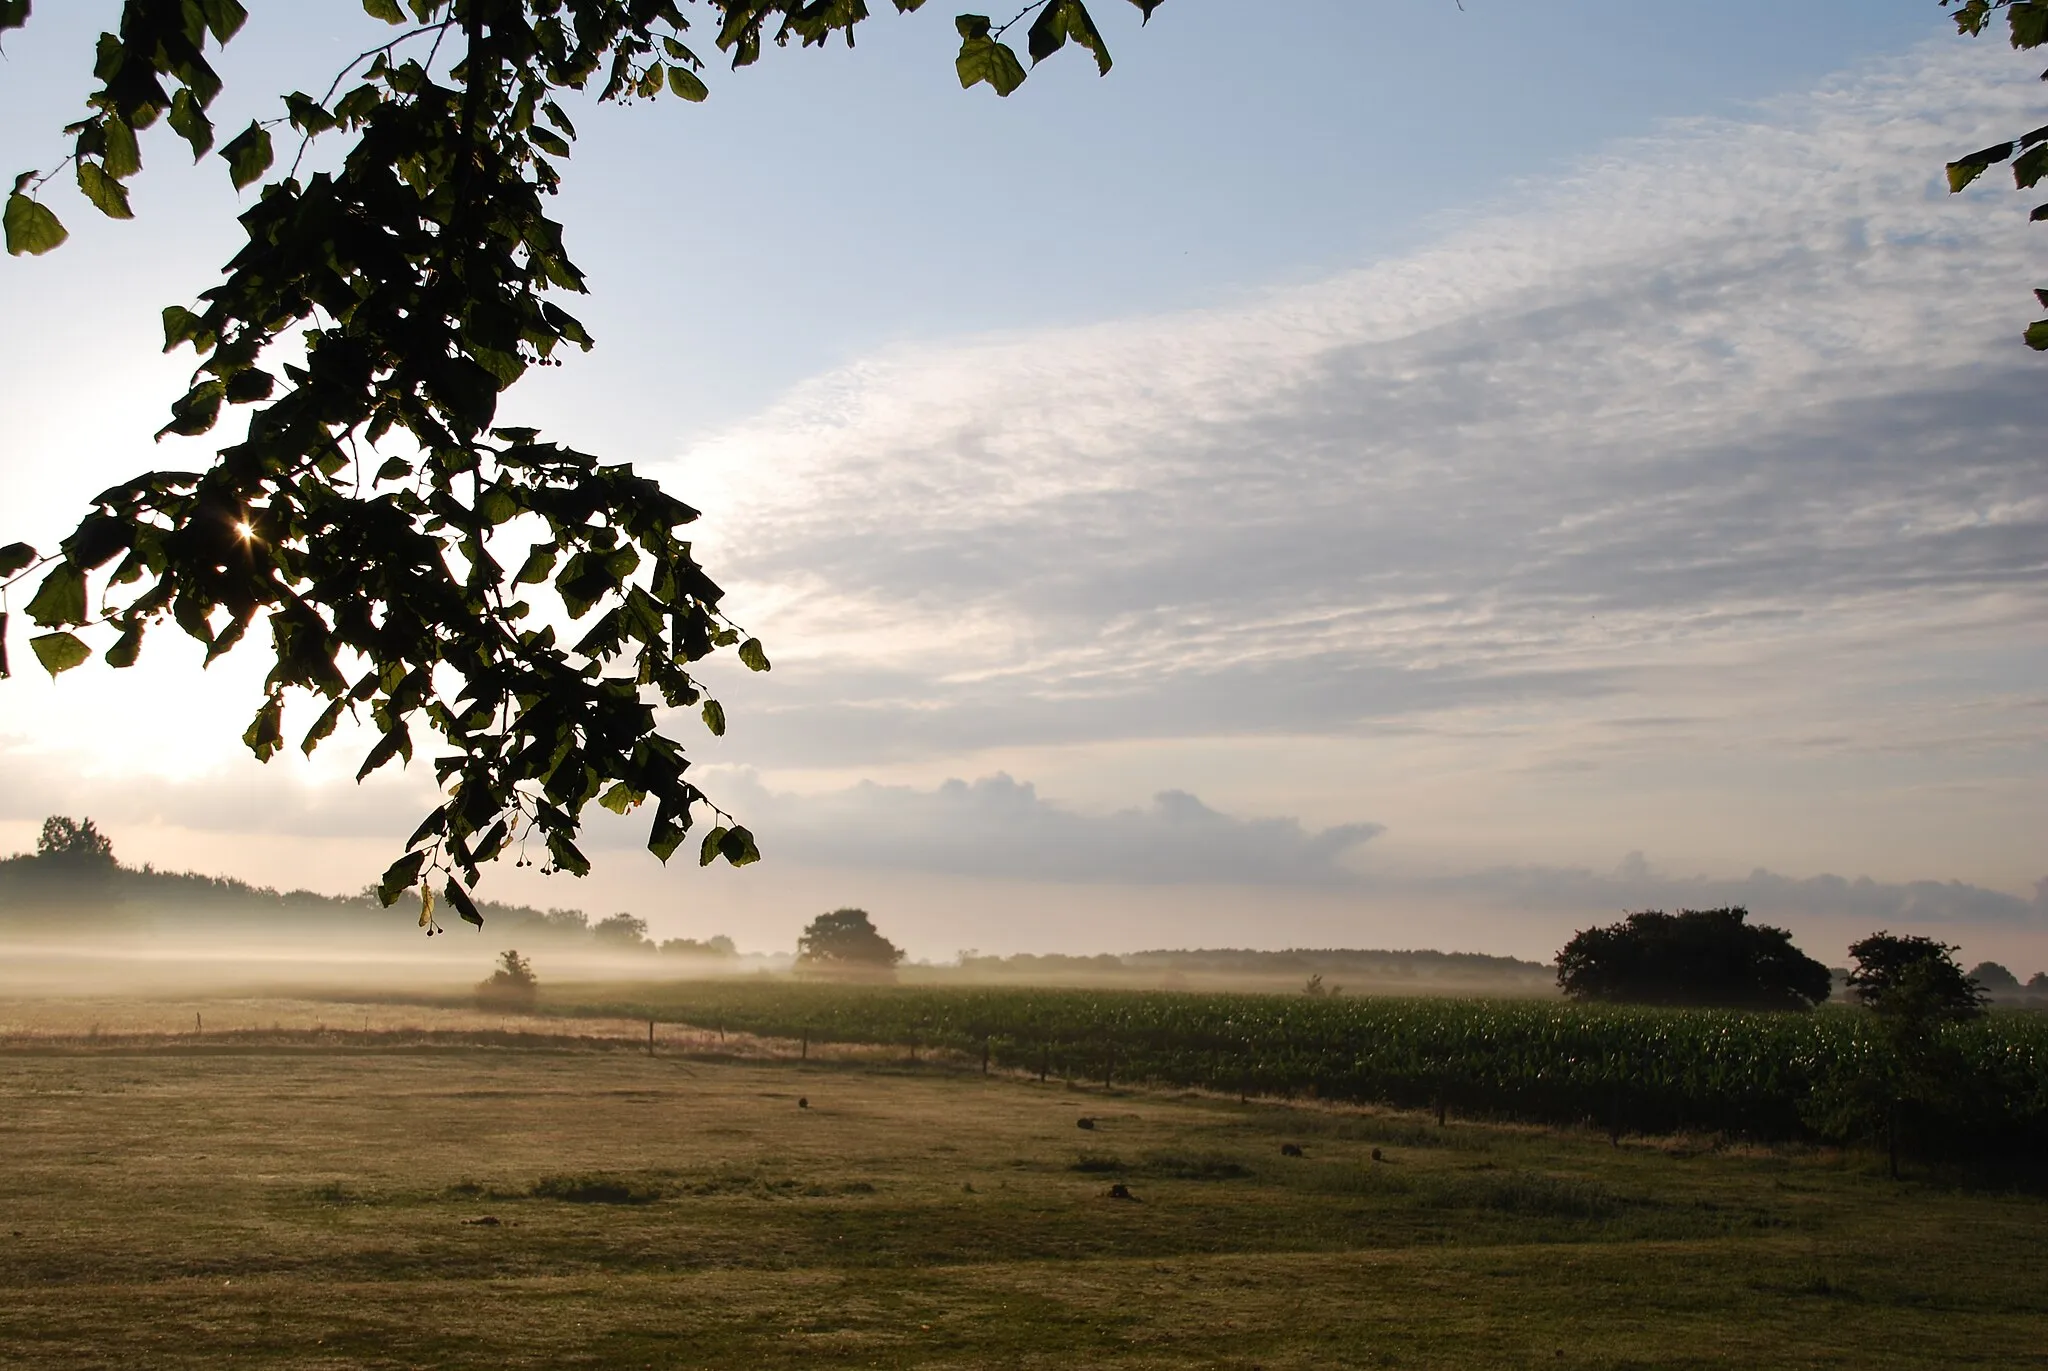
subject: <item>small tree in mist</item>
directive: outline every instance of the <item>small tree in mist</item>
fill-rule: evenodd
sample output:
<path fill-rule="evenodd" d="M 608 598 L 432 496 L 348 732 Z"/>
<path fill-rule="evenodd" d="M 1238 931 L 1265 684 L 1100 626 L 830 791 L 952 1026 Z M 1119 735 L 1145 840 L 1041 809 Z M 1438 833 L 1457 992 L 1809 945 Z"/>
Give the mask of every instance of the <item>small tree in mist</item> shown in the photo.
<path fill-rule="evenodd" d="M 476 987 L 476 997 L 480 1008 L 495 1011 L 529 1012 L 537 1005 L 538 983 L 529 962 L 515 950 L 509 949 L 500 954 L 497 969 Z"/>
<path fill-rule="evenodd" d="M 2002 964 L 1992 961 L 1985 961 L 1972 968 L 1968 974 L 1970 979 L 1978 984 L 1984 992 L 1993 997 L 2016 995 L 2022 992 L 2022 984 L 2014 973 Z"/>
<path fill-rule="evenodd" d="M 739 956 L 734 940 L 725 935 L 715 935 L 707 939 L 676 938 L 665 940 L 659 944 L 659 951 L 665 955 L 726 959 Z"/>
<path fill-rule="evenodd" d="M 1852 995 L 1874 1015 L 1875 1031 L 1857 1069 L 1816 1092 L 1808 1107 L 1808 1120 L 1827 1134 L 1882 1138 L 1892 1178 L 1898 1178 L 1901 1151 L 1916 1142 L 1929 1146 L 1962 1130 L 1980 1101 L 1970 1099 L 1971 1070 L 1947 1029 L 1984 1014 L 1983 989 L 1953 959 L 1954 946 L 1928 937 L 1878 932 L 1850 946 L 1856 965 L 1848 979 Z"/>
<path fill-rule="evenodd" d="M 50 816 L 45 819 L 37 843 L 37 858 L 41 862 L 79 871 L 112 871 L 118 867 L 110 839 L 100 833 L 89 817 L 80 822 L 64 816 Z"/>
<path fill-rule="evenodd" d="M 605 949 L 638 952 L 653 952 L 656 945 L 647 937 L 649 926 L 647 921 L 632 914 L 621 912 L 600 920 L 592 926 L 591 931 L 596 942 Z"/>
<path fill-rule="evenodd" d="M 905 953 L 877 931 L 868 912 L 859 909 L 843 908 L 820 916 L 810 922 L 798 939 L 797 963 L 800 968 L 849 972 L 873 972 L 890 970 L 903 960 Z"/>

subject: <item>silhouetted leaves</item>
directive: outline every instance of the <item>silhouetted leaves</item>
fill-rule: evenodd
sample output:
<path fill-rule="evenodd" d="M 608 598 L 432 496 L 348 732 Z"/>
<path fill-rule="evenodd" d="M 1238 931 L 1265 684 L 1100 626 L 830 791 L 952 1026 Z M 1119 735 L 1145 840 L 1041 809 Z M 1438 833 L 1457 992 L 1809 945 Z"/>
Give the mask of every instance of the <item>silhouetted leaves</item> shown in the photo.
<path fill-rule="evenodd" d="M 1977 180 L 1989 167 L 2012 159 L 2014 184 L 2019 189 L 2033 188 L 2048 171 L 2048 125 L 2016 138 L 1981 150 L 1946 164 L 1946 176 L 1951 193 L 1960 192 Z M 2048 4 L 2041 0 L 1942 0 L 1943 7 L 1950 7 L 1958 31 L 1971 36 L 1983 33 L 2001 10 L 2007 16 L 2010 45 L 2024 51 L 2048 44 Z M 2048 352 L 2048 318 L 2031 324 L 2023 335 L 2028 347 Z M 2048 204 L 2036 208 L 2030 217 L 2037 223 L 2048 219 Z M 2048 307 L 2048 294 L 2037 290 L 2044 307 Z"/>
<path fill-rule="evenodd" d="M 592 345 L 586 329 L 549 296 L 585 288 L 548 206 L 577 132 L 554 96 L 580 90 L 614 102 L 669 92 L 692 103 L 708 96 L 680 0 L 363 0 L 365 13 L 406 31 L 346 66 L 320 99 L 296 90 L 216 150 L 238 191 L 262 185 L 238 219 L 244 241 L 198 301 L 162 311 L 166 351 L 190 347 L 196 369 L 158 436 L 208 434 L 232 404 L 248 422 L 203 471 L 151 471 L 99 494 L 28 603 L 37 658 L 54 673 L 80 664 L 89 650 L 72 629 L 116 628 L 108 663 L 131 665 L 150 625 L 169 621 L 203 645 L 208 662 L 267 629 L 273 662 L 243 742 L 262 760 L 283 750 L 285 718 L 302 700 L 315 708 L 299 747 L 309 754 L 349 716 L 374 733 L 359 780 L 430 743 L 441 798 L 378 886 L 386 905 L 417 884 L 431 931 L 433 873 L 447 872 L 448 901 L 474 922 L 479 865 L 538 836 L 554 869 L 589 870 L 575 837 L 590 802 L 622 814 L 651 805 L 647 847 L 664 861 L 680 847 L 700 806 L 717 816 L 699 858 L 747 865 L 761 856 L 752 834 L 709 805 L 658 711 L 695 707 L 715 735 L 727 719 L 693 679 L 692 663 L 730 646 L 751 671 L 770 669 L 764 647 L 723 616 L 720 592 L 680 533 L 698 514 L 631 469 L 495 422 L 501 393 L 530 369 Z M 116 32 L 100 37 L 86 118 L 69 127 L 73 179 L 100 212 L 123 219 L 143 156 L 135 133 L 164 121 L 198 158 L 215 149 L 209 110 L 222 85 L 208 55 L 244 25 L 239 0 L 124 0 Z M 851 35 L 868 10 L 846 0 L 709 0 L 719 48 L 737 69 L 759 59 L 763 36 L 808 47 Z M 1027 73 L 986 17 L 961 16 L 961 80 L 1011 94 Z M 17 178 L 4 215 L 10 253 L 41 254 L 65 241 L 62 223 L 34 197 L 54 172 Z M 1035 60 L 1071 42 L 1109 60 L 1080 0 L 1039 0 L 1004 27 L 1031 19 Z M 271 178 L 277 124 L 342 144 L 314 173 Z M 0 550 L 0 580 L 27 574 L 38 554 L 16 543 Z M 510 576 L 492 534 L 511 527 L 531 542 Z M 0 0 L 0 30 L 27 20 L 26 0 Z M 110 564 L 96 609 L 88 604 L 87 573 Z M 427 56 L 446 42 L 468 46 L 453 67 Z M 550 594 L 577 628 L 559 642 Z"/>

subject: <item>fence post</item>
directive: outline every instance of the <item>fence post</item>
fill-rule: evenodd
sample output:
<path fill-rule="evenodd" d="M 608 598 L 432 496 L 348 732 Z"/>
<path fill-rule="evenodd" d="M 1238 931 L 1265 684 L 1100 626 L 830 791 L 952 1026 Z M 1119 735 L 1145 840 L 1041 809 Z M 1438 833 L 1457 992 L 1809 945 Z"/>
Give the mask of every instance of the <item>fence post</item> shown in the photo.
<path fill-rule="evenodd" d="M 982 1042 L 981 1067 L 981 1074 L 985 1077 L 990 1074 L 990 1037 L 985 1033 Z"/>

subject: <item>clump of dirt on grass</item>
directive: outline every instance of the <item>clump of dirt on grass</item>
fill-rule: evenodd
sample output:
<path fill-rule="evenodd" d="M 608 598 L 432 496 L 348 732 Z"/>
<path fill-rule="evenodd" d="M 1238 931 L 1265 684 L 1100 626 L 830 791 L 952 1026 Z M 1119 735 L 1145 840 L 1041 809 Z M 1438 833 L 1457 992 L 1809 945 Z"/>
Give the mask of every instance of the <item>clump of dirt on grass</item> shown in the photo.
<path fill-rule="evenodd" d="M 543 1177 L 530 1188 L 529 1193 L 534 1198 L 551 1199 L 567 1203 L 632 1205 L 652 1203 L 664 1197 L 664 1189 L 658 1185 L 621 1176 L 601 1174 L 563 1174 Z"/>
<path fill-rule="evenodd" d="M 766 1199 L 785 1198 L 813 1198 L 873 1194 L 877 1187 L 865 1180 L 821 1181 L 771 1176 L 749 1171 L 722 1171 L 678 1185 L 678 1193 L 691 1196 L 743 1195 Z"/>

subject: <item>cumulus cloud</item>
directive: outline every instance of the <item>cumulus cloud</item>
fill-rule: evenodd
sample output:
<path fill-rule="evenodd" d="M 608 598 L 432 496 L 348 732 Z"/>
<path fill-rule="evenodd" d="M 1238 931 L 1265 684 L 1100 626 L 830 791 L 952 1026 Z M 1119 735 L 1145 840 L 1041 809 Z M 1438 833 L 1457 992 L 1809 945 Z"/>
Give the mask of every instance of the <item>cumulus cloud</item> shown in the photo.
<path fill-rule="evenodd" d="M 1415 254 L 1235 307 L 901 351 L 832 373 L 686 455 L 674 479 L 710 513 L 705 550 L 751 624 L 785 647 L 757 706 L 773 723 L 746 735 L 759 760 L 932 756 L 1010 741 L 1346 729 L 1477 705 L 1655 696 L 1648 672 L 1729 658 L 1817 664 L 1907 637 L 1935 650 L 1991 641 L 2048 610 L 2047 395 L 2018 336 L 2037 242 L 2009 191 L 1947 197 L 1937 179 L 1945 158 L 2026 124 L 2038 90 L 1990 45 L 1932 48 L 1736 121 L 1677 124 Z"/>
<path fill-rule="evenodd" d="M 1071 883 L 1130 884 L 1339 885 L 1356 879 L 1342 859 L 1383 831 L 1377 823 L 1350 823 L 1311 832 L 1293 818 L 1239 818 L 1216 811 L 1186 791 L 1161 792 L 1145 807 L 1094 816 L 1045 800 L 1032 784 L 999 774 L 974 781 L 950 780 L 931 790 L 866 783 L 836 792 L 807 796 L 774 793 L 752 781 L 732 788 L 757 827 L 771 833 L 788 859 L 812 865 L 860 867 Z"/>

